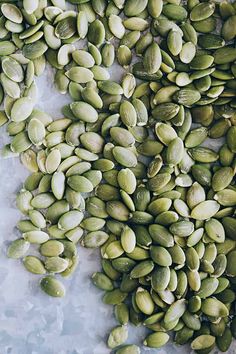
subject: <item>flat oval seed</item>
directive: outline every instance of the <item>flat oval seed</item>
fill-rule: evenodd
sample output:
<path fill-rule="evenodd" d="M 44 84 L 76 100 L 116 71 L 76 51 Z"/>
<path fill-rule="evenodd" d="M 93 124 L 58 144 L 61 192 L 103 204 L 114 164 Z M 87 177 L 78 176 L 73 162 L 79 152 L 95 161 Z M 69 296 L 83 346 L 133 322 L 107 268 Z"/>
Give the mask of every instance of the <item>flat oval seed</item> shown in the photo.
<path fill-rule="evenodd" d="M 134 345 L 127 345 L 122 347 L 116 351 L 116 354 L 140 354 L 140 350 L 138 346 Z"/>
<path fill-rule="evenodd" d="M 191 213 L 191 217 L 198 220 L 204 220 L 208 219 L 212 217 L 219 211 L 220 207 L 220 206 L 217 202 L 212 200 L 207 200 L 209 201 L 204 201 L 199 204 L 193 209 Z"/>
<path fill-rule="evenodd" d="M 87 83 L 93 80 L 94 76 L 91 70 L 88 69 L 84 67 L 72 67 L 72 68 L 68 70 L 65 74 L 68 78 L 75 82 L 80 83 Z"/>
<path fill-rule="evenodd" d="M 5 17 L 13 22 L 18 23 L 18 24 L 22 23 L 23 19 L 23 17 L 20 10 L 14 5 L 12 4 L 2 4 L 1 9 L 1 11 L 4 16 Z"/>
<path fill-rule="evenodd" d="M 202 302 L 201 311 L 208 316 L 218 317 L 216 318 L 228 316 L 229 312 L 226 306 L 220 301 L 215 298 L 207 298 Z"/>
<path fill-rule="evenodd" d="M 74 102 L 70 104 L 71 109 L 74 115 L 79 119 L 85 122 L 89 122 L 92 123 L 96 122 L 98 118 L 98 114 L 96 110 L 89 104 L 85 102 Z"/>
<path fill-rule="evenodd" d="M 24 78 L 24 73 L 21 65 L 14 59 L 10 57 L 4 57 L 2 60 L 2 67 L 3 71 L 8 78 L 16 82 L 22 82 Z"/>
<path fill-rule="evenodd" d="M 84 215 L 83 214 L 82 212 L 76 210 L 72 210 L 70 211 L 69 211 L 60 217 L 58 224 L 59 229 L 67 231 L 73 229 L 79 225 L 82 220 Z"/>
<path fill-rule="evenodd" d="M 217 278 L 207 278 L 203 280 L 202 280 L 200 289 L 199 290 L 197 293 L 197 295 L 201 298 L 206 298 L 211 296 L 216 290 L 219 284 L 219 282 Z"/>
<path fill-rule="evenodd" d="M 34 119 L 31 119 L 28 125 L 28 134 L 29 138 L 33 144 L 37 146 L 42 144 L 46 134 L 45 128 L 43 123 L 37 119 L 36 118 L 32 118 Z"/>
<path fill-rule="evenodd" d="M 180 59 L 183 63 L 188 64 L 192 61 L 195 56 L 196 53 L 196 49 L 195 45 L 191 42 L 186 42 L 182 47 L 180 54 Z"/>
<path fill-rule="evenodd" d="M 144 67 L 149 74 L 151 74 L 156 73 L 159 69 L 161 65 L 162 57 L 160 49 L 157 43 L 153 42 L 147 49 L 145 52 L 144 57 L 144 62 L 143 60 Z"/>
<path fill-rule="evenodd" d="M 24 257 L 24 256 L 27 252 L 29 250 L 30 244 L 29 242 L 23 239 L 18 239 L 14 241 L 13 241 L 8 248 L 7 255 L 9 258 L 18 259 Z"/>
<path fill-rule="evenodd" d="M 88 30 L 88 19 L 86 13 L 87 12 L 80 10 L 77 17 L 77 30 L 79 35 L 81 39 L 84 39 L 86 37 Z"/>
<path fill-rule="evenodd" d="M 104 219 L 100 219 L 95 217 L 89 217 L 85 219 L 84 219 L 80 225 L 83 228 L 89 231 L 96 231 L 102 229 L 105 224 L 105 223 Z"/>
<path fill-rule="evenodd" d="M 33 105 L 33 100 L 27 97 L 24 97 L 20 98 L 14 102 L 11 111 L 11 117 L 13 121 L 18 122 L 26 120 L 31 114 L 32 113 L 34 104 Z"/>
<path fill-rule="evenodd" d="M 97 248 L 105 244 L 107 241 L 109 237 L 109 236 L 106 232 L 102 231 L 98 230 L 100 231 L 96 231 L 90 232 L 84 236 L 82 242 L 81 241 L 82 246 L 86 247 L 87 248 Z"/>
<path fill-rule="evenodd" d="M 138 307 L 143 313 L 147 315 L 151 315 L 153 313 L 155 305 L 150 294 L 147 290 L 140 287 L 139 287 L 136 292 L 135 300 Z"/>
<path fill-rule="evenodd" d="M 41 280 L 40 285 L 43 291 L 49 295 L 53 297 L 64 297 L 65 295 L 65 289 L 62 283 L 57 280 L 56 278 L 49 276 L 47 276 Z"/>
<path fill-rule="evenodd" d="M 170 279 L 170 271 L 169 267 L 159 267 L 159 268 L 155 270 L 152 274 L 151 279 L 152 288 L 156 291 L 162 291 L 166 289 L 169 283 Z"/>
<path fill-rule="evenodd" d="M 14 53 L 16 49 L 15 45 L 11 42 L 6 40 L 7 41 L 1 41 L 0 46 L 0 55 L 2 56 L 9 55 Z"/>
<path fill-rule="evenodd" d="M 34 256 L 27 256 L 23 259 L 23 263 L 26 269 L 30 272 L 34 274 L 45 274 L 46 272 L 46 270 L 42 261 L 38 258 Z"/>
<path fill-rule="evenodd" d="M 171 30 L 168 35 L 167 42 L 168 48 L 172 55 L 176 56 L 181 53 L 182 47 L 182 37 L 180 32 L 176 30 Z"/>
<path fill-rule="evenodd" d="M 177 320 L 183 315 L 186 310 L 186 300 L 185 302 L 184 298 L 173 303 L 167 311 L 164 318 L 164 321 L 166 324 L 175 322 Z"/>
<path fill-rule="evenodd" d="M 129 194 L 133 194 L 136 188 L 136 179 L 134 174 L 131 170 L 127 168 L 128 169 L 123 169 L 119 171 L 117 178 L 118 183 L 121 189 L 122 189 L 128 193 Z"/>
<path fill-rule="evenodd" d="M 149 347 L 152 348 L 159 348 L 163 346 L 167 343 L 169 339 L 169 335 L 167 333 L 163 332 L 156 332 L 154 333 L 149 335 L 144 341 L 144 345 Z"/>
<path fill-rule="evenodd" d="M 191 21 L 200 21 L 205 19 L 211 16 L 214 12 L 215 8 L 215 4 L 213 3 L 200 3 L 193 8 L 190 14 L 190 17 Z"/>
<path fill-rule="evenodd" d="M 49 153 L 49 154 L 46 159 L 45 165 L 47 173 L 51 174 L 56 171 L 60 164 L 61 160 L 61 155 L 59 150 L 55 149 Z"/>
<path fill-rule="evenodd" d="M 64 245 L 59 241 L 55 240 L 49 240 L 40 247 L 40 252 L 43 256 L 48 257 L 54 257 L 58 256 L 63 253 L 64 249 Z"/>
<path fill-rule="evenodd" d="M 32 60 L 36 59 L 40 57 L 47 51 L 48 47 L 44 41 L 43 40 L 39 40 L 31 44 L 28 44 L 24 45 L 23 50 L 23 55 L 27 58 L 31 60 Z"/>
<path fill-rule="evenodd" d="M 36 210 L 30 210 L 29 213 L 29 217 L 31 221 L 36 227 L 41 228 L 42 228 L 42 229 L 46 227 L 46 222 L 44 217 L 43 214 Z"/>
<path fill-rule="evenodd" d="M 88 193 L 92 191 L 93 190 L 93 186 L 91 182 L 86 178 L 82 176 L 70 176 L 67 181 L 69 186 L 73 189 L 78 192 L 83 192 Z"/>
<path fill-rule="evenodd" d="M 191 348 L 194 350 L 203 350 L 208 348 L 211 350 L 215 343 L 215 337 L 207 334 L 204 334 L 197 337 L 193 340 L 191 344 Z"/>
<path fill-rule="evenodd" d="M 30 231 L 25 233 L 24 232 L 23 236 L 25 240 L 31 243 L 41 244 L 47 241 L 48 241 L 49 237 L 47 233 L 42 231 Z"/>
<path fill-rule="evenodd" d="M 133 251 L 136 245 L 136 237 L 134 232 L 130 227 L 126 226 L 122 232 L 121 235 L 121 244 L 125 252 L 130 253 Z"/>
<path fill-rule="evenodd" d="M 114 147 L 112 151 L 115 158 L 117 162 L 126 167 L 135 167 L 137 164 L 137 159 L 134 153 L 126 148 L 117 146 L 118 147 Z"/>
<path fill-rule="evenodd" d="M 95 286 L 102 290 L 109 291 L 113 290 L 114 288 L 112 282 L 109 277 L 102 273 L 98 272 L 97 272 L 92 275 L 92 281 Z"/>
<path fill-rule="evenodd" d="M 45 263 L 45 268 L 46 268 L 48 272 L 53 273 L 60 273 L 66 270 L 69 264 L 69 261 L 60 257 L 48 257 L 50 258 L 46 258 Z"/>
<path fill-rule="evenodd" d="M 113 14 L 109 16 L 108 22 L 109 28 L 112 33 L 116 38 L 121 39 L 122 39 L 125 33 L 125 28 L 122 22 L 122 19 L 118 16 Z"/>
<path fill-rule="evenodd" d="M 114 328 L 111 332 L 109 336 L 108 341 L 107 343 L 108 347 L 112 349 L 117 347 L 124 343 L 127 340 L 128 336 L 128 330 L 126 326 L 121 326 Z"/>

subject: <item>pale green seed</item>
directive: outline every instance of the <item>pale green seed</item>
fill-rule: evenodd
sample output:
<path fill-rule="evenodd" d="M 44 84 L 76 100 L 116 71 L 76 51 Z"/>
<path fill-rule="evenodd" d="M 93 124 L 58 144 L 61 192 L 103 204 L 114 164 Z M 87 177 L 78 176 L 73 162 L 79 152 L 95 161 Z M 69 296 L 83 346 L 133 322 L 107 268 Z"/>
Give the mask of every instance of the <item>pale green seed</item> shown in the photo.
<path fill-rule="evenodd" d="M 223 243 L 225 239 L 225 233 L 223 225 L 216 219 L 212 218 L 211 219 L 206 221 L 205 225 L 205 229 L 207 233 L 208 236 L 213 240 L 218 243 Z"/>
<path fill-rule="evenodd" d="M 13 121 L 18 122 L 26 120 L 31 114 L 33 110 L 33 102 L 30 98 L 26 97 L 22 97 L 22 98 L 17 99 L 13 104 L 11 111 L 11 117 Z"/>
<path fill-rule="evenodd" d="M 22 234 L 25 240 L 31 243 L 40 244 L 44 243 L 44 242 L 48 241 L 49 237 L 47 233 L 42 231 L 30 231 Z"/>
<path fill-rule="evenodd" d="M 175 56 L 181 53 L 182 47 L 182 37 L 180 32 L 176 30 L 171 30 L 168 35 L 167 42 L 168 48 L 173 55 Z"/>
<path fill-rule="evenodd" d="M 121 235 L 121 242 L 122 248 L 123 248 L 125 252 L 130 253 L 133 251 L 136 245 L 136 237 L 134 232 L 130 227 L 126 226 L 122 232 Z"/>
<path fill-rule="evenodd" d="M 121 39 L 122 39 L 125 33 L 125 28 L 122 22 L 122 20 L 119 16 L 115 15 L 110 15 L 108 21 L 109 28 L 112 33 L 116 38 Z"/>
<path fill-rule="evenodd" d="M 37 227 L 43 229 L 46 227 L 46 222 L 44 217 L 43 214 L 36 210 L 30 210 L 29 213 L 29 217 L 32 223 Z"/>
<path fill-rule="evenodd" d="M 155 305 L 150 294 L 147 290 L 140 287 L 139 287 L 136 292 L 135 300 L 138 307 L 143 313 L 147 315 L 151 315 L 153 313 Z"/>
<path fill-rule="evenodd" d="M 127 168 L 128 169 L 123 169 L 119 171 L 117 178 L 120 188 L 127 192 L 129 194 L 133 194 L 136 188 L 136 179 L 134 174 L 131 170 Z"/>
<path fill-rule="evenodd" d="M 144 345 L 149 347 L 152 348 L 159 348 L 163 346 L 167 343 L 169 339 L 169 335 L 167 333 L 163 332 L 156 332 L 154 333 L 149 335 L 144 341 Z"/>
<path fill-rule="evenodd" d="M 65 73 L 66 76 L 73 81 L 79 83 L 86 83 L 92 80 L 94 76 L 93 75 L 92 71 L 84 67 L 73 67 Z"/>
<path fill-rule="evenodd" d="M 43 256 L 48 257 L 54 257 L 58 256 L 63 253 L 64 249 L 64 245 L 59 241 L 55 240 L 49 240 L 40 247 L 40 252 Z"/>
<path fill-rule="evenodd" d="M 2 4 L 1 9 L 3 15 L 8 19 L 14 22 L 19 24 L 22 23 L 23 19 L 23 17 L 20 10 L 13 4 L 9 4 L 5 3 L 6 4 Z"/>
<path fill-rule="evenodd" d="M 137 164 L 137 159 L 134 153 L 126 148 L 117 146 L 118 147 L 114 147 L 112 151 L 113 151 L 114 158 L 115 158 L 117 162 L 126 167 L 130 167 L 128 168 L 135 167 Z"/>
<path fill-rule="evenodd" d="M 204 314 L 218 318 L 220 317 L 224 317 L 228 316 L 229 312 L 226 306 L 220 301 L 215 298 L 206 298 L 202 303 L 201 309 Z"/>
<path fill-rule="evenodd" d="M 96 248 L 100 247 L 104 244 L 106 243 L 109 238 L 109 236 L 106 232 L 102 231 L 98 230 L 100 231 L 93 231 L 86 234 L 83 238 L 81 242 L 81 245 L 87 248 Z"/>
<path fill-rule="evenodd" d="M 98 272 L 97 272 L 92 275 L 92 281 L 95 286 L 102 290 L 109 291 L 113 290 L 114 288 L 112 282 L 109 277 L 102 273 Z"/>
<path fill-rule="evenodd" d="M 60 273 L 66 270 L 69 264 L 69 261 L 60 257 L 48 257 L 50 258 L 46 258 L 45 263 L 45 268 L 46 268 L 48 272 L 53 273 Z"/>
<path fill-rule="evenodd" d="M 58 221 L 58 228 L 64 231 L 67 231 L 73 229 L 79 225 L 82 220 L 84 215 L 83 214 L 82 212 L 76 210 L 72 210 L 67 212 L 63 215 L 62 215 Z"/>
<path fill-rule="evenodd" d="M 88 19 L 85 11 L 79 11 L 79 12 L 77 16 L 77 30 L 79 35 L 81 39 L 84 39 L 86 37 L 88 30 Z"/>
<path fill-rule="evenodd" d="M 26 269 L 30 272 L 34 274 L 45 274 L 46 272 L 46 270 L 42 261 L 38 258 L 34 256 L 27 256 L 23 259 L 23 263 Z"/>
<path fill-rule="evenodd" d="M 143 62 L 145 70 L 150 74 L 156 73 L 159 69 L 161 65 L 162 57 L 160 49 L 157 43 L 153 42 L 147 49 L 145 52 Z"/>
<path fill-rule="evenodd" d="M 65 289 L 62 283 L 57 280 L 56 278 L 49 276 L 47 276 L 41 280 L 40 285 L 43 291 L 49 295 L 53 297 L 64 297 L 65 295 Z"/>
<path fill-rule="evenodd" d="M 2 60 L 2 67 L 3 71 L 8 78 L 16 82 L 22 82 L 24 78 L 24 73 L 21 65 L 14 59 L 10 57 L 4 57 Z"/>
<path fill-rule="evenodd" d="M 24 257 L 24 256 L 27 252 L 29 250 L 30 244 L 29 242 L 23 239 L 18 239 L 14 241 L 13 241 L 8 248 L 7 252 L 7 256 L 10 258 L 17 259 Z"/>
<path fill-rule="evenodd" d="M 126 326 L 118 326 L 120 327 L 115 327 L 111 332 L 109 336 L 108 341 L 107 343 L 108 347 L 112 349 L 117 347 L 124 343 L 127 340 L 128 336 L 128 330 Z"/>
<path fill-rule="evenodd" d="M 188 64 L 192 61 L 195 56 L 196 53 L 196 49 L 195 45 L 191 42 L 186 42 L 182 47 L 180 54 L 180 58 L 183 63 Z"/>
<path fill-rule="evenodd" d="M 9 55 L 14 53 L 16 49 L 15 45 L 11 42 L 6 40 L 7 41 L 1 41 L 0 46 L 0 56 L 4 56 Z"/>
<path fill-rule="evenodd" d="M 90 123 L 96 122 L 98 118 L 98 114 L 96 110 L 89 104 L 84 102 L 75 102 L 70 104 L 70 106 L 73 113 L 77 118 L 85 122 L 92 122 Z"/>
<path fill-rule="evenodd" d="M 37 146 L 42 144 L 46 134 L 45 128 L 42 122 L 35 118 L 31 119 L 28 125 L 28 134 L 29 138 L 33 144 Z"/>
<path fill-rule="evenodd" d="M 23 0 L 23 6 L 28 15 L 35 13 L 33 12 L 38 8 L 39 4 L 39 1 L 37 0 L 32 1 L 30 0 Z"/>

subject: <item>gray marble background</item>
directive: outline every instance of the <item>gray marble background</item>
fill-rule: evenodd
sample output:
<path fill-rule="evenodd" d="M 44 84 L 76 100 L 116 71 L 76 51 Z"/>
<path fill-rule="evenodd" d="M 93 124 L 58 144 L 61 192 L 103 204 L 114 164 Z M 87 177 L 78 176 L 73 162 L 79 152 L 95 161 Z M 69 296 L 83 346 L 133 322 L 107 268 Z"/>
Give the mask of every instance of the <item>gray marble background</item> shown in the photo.
<path fill-rule="evenodd" d="M 80 260 L 79 266 L 76 272 L 71 278 L 63 280 L 67 290 L 67 296 L 62 299 L 51 298 L 42 293 L 38 285 L 40 277 L 29 273 L 22 266 L 19 261 L 10 260 L 6 256 L 7 245 L 18 236 L 15 226 L 18 220 L 22 217 L 15 206 L 15 195 L 20 189 L 28 173 L 20 163 L 18 158 L 11 159 L 0 159 L 0 354 L 106 354 L 110 353 L 105 344 L 107 334 L 116 324 L 112 311 L 112 307 L 102 304 L 102 293 L 91 284 L 90 277 L 93 272 L 100 269 L 99 250 L 89 250 L 79 247 L 78 252 Z M 45 74 L 37 80 L 39 91 L 39 98 L 37 107 L 52 115 L 54 119 L 62 117 L 59 109 L 69 101 L 69 97 L 57 93 L 53 86 L 53 72 L 47 68 Z M 178 347 L 170 343 L 165 348 L 158 350 L 152 350 L 142 347 L 142 353 L 177 354 L 191 353 L 189 346 Z M 140 344 L 145 336 L 145 329 L 130 326 L 128 343 Z M 0 148 L 10 140 L 3 126 L 0 130 Z M 229 354 L 236 353 L 235 343 L 231 347 Z M 116 69 L 113 78 L 119 77 L 119 73 Z"/>

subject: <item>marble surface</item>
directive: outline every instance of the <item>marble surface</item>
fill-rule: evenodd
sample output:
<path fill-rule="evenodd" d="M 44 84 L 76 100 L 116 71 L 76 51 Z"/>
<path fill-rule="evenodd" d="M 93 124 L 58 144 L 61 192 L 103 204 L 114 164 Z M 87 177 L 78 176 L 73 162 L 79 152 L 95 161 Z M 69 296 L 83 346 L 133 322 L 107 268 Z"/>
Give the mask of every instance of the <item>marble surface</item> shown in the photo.
<path fill-rule="evenodd" d="M 79 247 L 78 252 L 80 260 L 79 266 L 75 274 L 70 278 L 63 280 L 67 290 L 67 296 L 62 299 L 54 299 L 43 294 L 38 286 L 40 277 L 26 272 L 20 262 L 8 259 L 6 255 L 7 245 L 19 235 L 14 226 L 21 217 L 15 206 L 15 195 L 20 189 L 28 173 L 20 163 L 18 158 L 0 160 L 0 245 L 0 354 L 106 354 L 110 353 L 105 344 L 107 334 L 116 324 L 112 312 L 112 307 L 102 304 L 102 293 L 91 284 L 90 275 L 100 269 L 99 252 L 95 250 L 89 250 Z M 61 117 L 60 108 L 69 101 L 69 97 L 58 94 L 53 87 L 53 73 L 48 68 L 42 78 L 37 79 L 39 90 L 39 103 L 37 107 L 52 115 L 54 119 Z M 152 350 L 142 347 L 142 353 L 177 354 L 191 353 L 189 346 L 177 347 L 170 343 L 166 347 L 159 350 Z M 135 343 L 140 344 L 145 336 L 145 329 L 129 326 L 129 343 Z M 0 128 L 0 148 L 9 141 L 5 128 Z M 227 352 L 231 354 L 236 353 L 236 345 Z M 116 70 L 114 77 L 120 75 Z"/>

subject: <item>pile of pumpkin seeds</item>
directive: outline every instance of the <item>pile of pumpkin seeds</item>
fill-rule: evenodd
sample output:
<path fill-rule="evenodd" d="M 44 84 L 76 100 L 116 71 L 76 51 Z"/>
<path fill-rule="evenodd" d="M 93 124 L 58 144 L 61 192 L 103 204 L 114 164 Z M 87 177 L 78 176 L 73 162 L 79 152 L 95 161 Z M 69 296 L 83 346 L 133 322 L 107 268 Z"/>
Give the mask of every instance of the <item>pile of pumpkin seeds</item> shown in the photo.
<path fill-rule="evenodd" d="M 5 108 L 0 113 L 0 126 L 7 123 L 7 132 L 13 139 L 2 151 L 3 157 L 18 156 L 31 173 L 17 197 L 17 206 L 26 217 L 16 225 L 23 236 L 11 243 L 8 249 L 8 256 L 22 261 L 28 272 L 44 276 L 40 281 L 41 288 L 50 296 L 61 297 L 65 294 L 64 284 L 55 275 L 70 276 L 77 267 L 77 244 L 92 248 L 101 248 L 102 270 L 92 275 L 92 282 L 105 292 L 103 302 L 115 306 L 115 313 L 119 326 L 113 329 L 108 339 L 108 346 L 119 354 L 138 354 L 141 350 L 135 345 L 123 345 L 128 337 L 127 323 L 144 326 L 153 332 L 144 340 L 144 345 L 157 349 L 169 341 L 169 331 L 174 331 L 174 341 L 178 344 L 191 343 L 191 348 L 201 354 L 208 354 L 216 345 L 222 351 L 228 351 L 232 340 L 236 335 L 235 300 L 236 278 L 236 221 L 235 216 L 236 194 L 235 182 L 236 124 L 236 50 L 235 46 L 236 26 L 236 3 L 190 0 L 183 4 L 180 0 L 59 0 L 1 1 L 0 36 L 1 73 L 0 99 Z M 62 118 L 54 121 L 48 114 L 37 109 L 37 88 L 35 77 L 43 74 L 47 62 L 55 69 L 55 85 L 62 94 L 69 93 L 73 102 L 62 108 Z M 121 82 L 111 81 L 109 70 L 117 62 L 125 70 Z M 213 140 L 218 139 L 219 151 L 208 148 Z M 39 250 L 39 257 L 29 255 L 33 246 Z"/>

